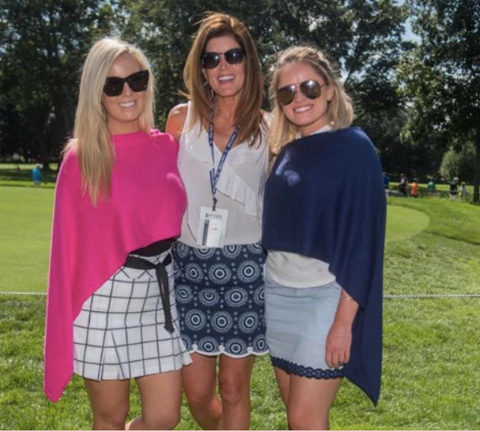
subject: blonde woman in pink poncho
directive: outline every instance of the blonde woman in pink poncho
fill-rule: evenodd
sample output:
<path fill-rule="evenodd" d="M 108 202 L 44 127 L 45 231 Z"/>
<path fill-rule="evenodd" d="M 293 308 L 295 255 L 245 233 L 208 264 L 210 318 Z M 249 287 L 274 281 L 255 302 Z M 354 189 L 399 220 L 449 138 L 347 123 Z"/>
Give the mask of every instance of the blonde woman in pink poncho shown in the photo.
<path fill-rule="evenodd" d="M 137 48 L 115 39 L 102 39 L 93 46 L 86 59 L 81 80 L 73 139 L 68 144 L 57 182 L 55 202 L 47 306 L 44 391 L 53 402 L 59 399 L 74 372 L 83 377 L 93 412 L 93 429 L 171 429 L 178 423 L 181 403 L 181 368 L 191 360 L 180 337 L 173 285 L 173 270 L 170 247 L 173 238 L 180 234 L 181 221 L 186 205 L 185 191 L 176 166 L 178 145 L 170 136 L 153 129 L 153 97 L 154 85 L 148 61 Z M 129 408 L 130 378 L 136 379 L 142 402 L 142 416 L 126 424 Z"/>

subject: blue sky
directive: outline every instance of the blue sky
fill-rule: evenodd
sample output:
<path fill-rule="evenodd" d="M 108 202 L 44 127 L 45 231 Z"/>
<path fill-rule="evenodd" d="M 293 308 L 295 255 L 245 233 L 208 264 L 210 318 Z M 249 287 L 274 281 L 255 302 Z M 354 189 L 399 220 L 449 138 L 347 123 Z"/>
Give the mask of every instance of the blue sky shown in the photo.
<path fill-rule="evenodd" d="M 418 36 L 414 33 L 412 31 L 410 18 L 406 21 L 405 28 L 405 39 L 410 40 L 418 40 Z M 397 3 L 399 5 L 403 5 L 405 2 L 405 0 L 397 0 L 396 4 Z"/>

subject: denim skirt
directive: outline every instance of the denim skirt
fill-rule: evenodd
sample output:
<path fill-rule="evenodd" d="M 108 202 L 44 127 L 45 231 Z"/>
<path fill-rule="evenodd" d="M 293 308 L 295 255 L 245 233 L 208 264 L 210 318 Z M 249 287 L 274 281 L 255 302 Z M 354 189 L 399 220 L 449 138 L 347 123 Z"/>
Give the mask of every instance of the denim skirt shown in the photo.
<path fill-rule="evenodd" d="M 287 373 L 309 378 L 321 379 L 340 378 L 344 376 L 343 368 L 337 369 L 330 368 L 325 361 L 325 349 L 326 339 L 333 322 L 341 295 L 341 287 L 335 282 L 321 286 L 309 288 L 294 288 L 281 285 L 271 279 L 268 274 L 265 274 L 265 302 L 266 336 L 272 363 L 276 367 L 280 368 Z"/>

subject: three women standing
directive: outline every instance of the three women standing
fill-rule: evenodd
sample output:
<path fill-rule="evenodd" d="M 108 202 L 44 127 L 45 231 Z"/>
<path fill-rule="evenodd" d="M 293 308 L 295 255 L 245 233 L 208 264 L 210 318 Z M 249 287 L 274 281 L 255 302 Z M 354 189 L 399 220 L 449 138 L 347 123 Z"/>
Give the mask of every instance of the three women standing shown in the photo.
<path fill-rule="evenodd" d="M 235 18 L 222 14 L 211 14 L 202 21 L 186 63 L 184 76 L 189 102 L 175 107 L 169 115 L 166 131 L 180 142 L 179 167 L 187 192 L 188 206 L 182 227 L 182 234 L 175 247 L 177 305 L 180 315 L 182 336 L 194 363 L 183 371 L 184 388 L 191 411 L 200 426 L 206 429 L 248 429 L 250 421 L 250 378 L 256 355 L 266 354 L 262 268 L 266 258 L 260 242 L 263 189 L 268 167 L 268 151 L 265 139 L 265 122 L 262 110 L 263 82 L 256 48 L 248 29 Z M 220 398 L 215 395 L 218 379 Z M 217 379 L 217 358 L 219 371 Z"/>
<path fill-rule="evenodd" d="M 263 84 L 255 45 L 246 27 L 233 17 L 213 13 L 202 21 L 183 72 L 190 102 L 175 107 L 168 117 L 167 132 L 180 142 L 180 149 L 170 137 L 153 129 L 153 82 L 147 60 L 138 50 L 125 43 L 109 39 L 98 42 L 89 53 L 82 76 L 74 139 L 70 142 L 57 184 L 48 299 L 45 378 L 45 391 L 52 400 L 58 400 L 73 371 L 84 377 L 97 429 L 123 428 L 128 412 L 129 378 L 136 378 L 142 400 L 142 417 L 127 425 L 132 429 L 165 429 L 174 427 L 179 417 L 181 388 L 180 369 L 194 359 L 182 372 L 184 388 L 193 416 L 204 429 L 248 429 L 250 421 L 250 378 L 256 355 L 266 354 L 263 277 L 264 253 L 260 243 L 263 193 L 268 167 L 265 114 L 261 111 Z M 276 158 L 266 186 L 262 242 L 269 251 L 265 274 L 267 338 L 278 383 L 292 429 L 327 429 L 329 411 L 344 375 L 358 385 L 376 402 L 379 394 L 381 359 L 381 303 L 385 202 L 380 164 L 371 142 L 361 130 L 349 127 L 353 116 L 352 106 L 329 62 L 318 50 L 301 47 L 283 51 L 274 70 L 270 90 L 273 112 L 271 150 Z M 176 297 L 172 294 L 171 238 L 178 236 L 185 207 L 185 189 L 188 200 L 181 236 L 174 249 Z M 186 189 L 175 166 L 178 151 L 178 164 Z M 215 396 L 218 381 L 221 398 Z"/>

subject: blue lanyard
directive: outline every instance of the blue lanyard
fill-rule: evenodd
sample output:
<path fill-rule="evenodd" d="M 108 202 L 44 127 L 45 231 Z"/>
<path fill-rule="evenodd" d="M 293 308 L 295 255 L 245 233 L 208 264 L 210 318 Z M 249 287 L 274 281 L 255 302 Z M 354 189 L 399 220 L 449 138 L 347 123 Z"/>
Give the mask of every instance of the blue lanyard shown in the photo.
<path fill-rule="evenodd" d="M 208 138 L 211 151 L 213 166 L 209 173 L 210 177 L 211 189 L 213 201 L 213 210 L 215 210 L 217 201 L 216 195 L 217 185 L 222 169 L 229 152 L 232 147 L 235 140 L 238 134 L 238 130 L 236 127 L 233 132 L 223 152 L 220 160 L 217 169 L 215 169 L 214 144 L 213 137 L 214 139 L 214 134 L 213 115 L 211 115 L 211 120 L 209 126 L 209 131 Z"/>

